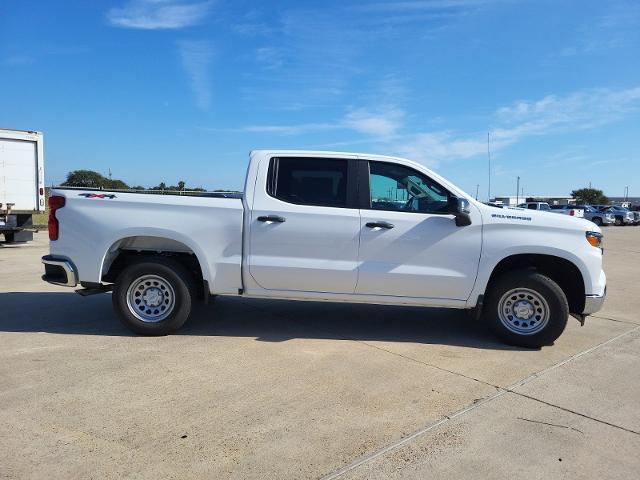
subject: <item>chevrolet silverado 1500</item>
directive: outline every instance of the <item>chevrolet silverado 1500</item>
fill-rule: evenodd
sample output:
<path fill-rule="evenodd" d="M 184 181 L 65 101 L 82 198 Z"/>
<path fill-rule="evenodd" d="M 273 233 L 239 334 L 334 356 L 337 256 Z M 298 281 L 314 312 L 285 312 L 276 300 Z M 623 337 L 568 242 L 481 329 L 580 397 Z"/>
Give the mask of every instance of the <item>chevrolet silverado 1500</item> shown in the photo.
<path fill-rule="evenodd" d="M 50 254 L 43 258 L 46 282 L 75 287 L 80 283 L 82 295 L 112 290 L 112 301 L 119 318 L 131 329 L 139 334 L 162 335 L 176 331 L 188 318 L 195 302 L 219 295 L 423 306 L 466 309 L 485 322 L 507 343 L 533 347 L 551 344 L 563 331 L 570 315 L 580 320 L 599 310 L 605 298 L 606 278 L 602 268 L 602 236 L 599 227 L 582 219 L 530 210 L 497 208 L 481 204 L 453 184 L 421 165 L 401 158 L 346 153 L 295 151 L 252 151 L 242 198 L 221 198 L 147 194 L 60 188 L 51 191 L 49 224 Z"/>

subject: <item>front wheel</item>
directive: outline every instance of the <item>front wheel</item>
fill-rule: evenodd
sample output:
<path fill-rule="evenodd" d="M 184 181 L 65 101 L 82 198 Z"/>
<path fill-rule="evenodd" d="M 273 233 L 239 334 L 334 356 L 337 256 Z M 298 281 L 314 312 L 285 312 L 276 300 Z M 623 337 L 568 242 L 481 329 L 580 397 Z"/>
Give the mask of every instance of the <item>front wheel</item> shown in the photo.
<path fill-rule="evenodd" d="M 112 297 L 113 306 L 123 324 L 136 333 L 144 335 L 166 335 L 174 332 L 182 326 L 190 315 L 195 298 L 193 277 L 180 263 L 168 258 L 159 257 L 151 259 L 145 259 L 131 265 L 122 271 L 115 282 Z"/>
<path fill-rule="evenodd" d="M 623 226 L 623 221 L 621 217 L 615 217 L 615 222 L 614 222 L 616 226 Z"/>
<path fill-rule="evenodd" d="M 569 314 L 568 302 L 563 291 L 552 279 L 535 271 L 522 270 L 508 273 L 498 278 L 490 287 L 483 313 L 484 319 L 493 331 L 506 343 L 513 345 L 531 348 L 537 348 L 547 345 L 551 345 L 562 333 L 566 326 Z"/>
<path fill-rule="evenodd" d="M 601 226 L 602 224 L 602 219 L 599 217 L 594 217 L 593 219 L 593 223 L 598 226 Z"/>

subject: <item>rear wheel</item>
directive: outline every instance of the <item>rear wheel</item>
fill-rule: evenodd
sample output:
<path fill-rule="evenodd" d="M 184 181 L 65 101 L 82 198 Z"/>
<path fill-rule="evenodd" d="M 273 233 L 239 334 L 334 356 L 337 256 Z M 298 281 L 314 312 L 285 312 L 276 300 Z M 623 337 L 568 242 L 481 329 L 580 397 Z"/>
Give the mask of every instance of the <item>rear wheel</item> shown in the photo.
<path fill-rule="evenodd" d="M 185 323 L 189 316 L 196 297 L 193 277 L 180 263 L 168 258 L 159 257 L 152 259 L 146 259 L 129 266 L 120 273 L 114 285 L 112 300 L 115 310 L 123 324 L 133 331 L 143 335 L 165 335 L 175 332 Z"/>
<path fill-rule="evenodd" d="M 522 270 L 508 273 L 498 278 L 490 288 L 483 313 L 484 319 L 492 330 L 506 343 L 514 345 L 532 348 L 538 348 L 545 345 L 551 345 L 561 334 L 565 329 L 569 314 L 568 302 L 563 291 L 552 279 L 535 271 Z"/>

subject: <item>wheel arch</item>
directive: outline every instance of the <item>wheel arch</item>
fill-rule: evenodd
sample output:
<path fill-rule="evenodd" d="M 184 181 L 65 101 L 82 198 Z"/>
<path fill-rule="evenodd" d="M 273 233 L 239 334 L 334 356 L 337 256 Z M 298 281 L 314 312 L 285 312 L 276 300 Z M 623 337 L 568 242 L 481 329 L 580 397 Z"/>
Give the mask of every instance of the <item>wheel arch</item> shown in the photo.
<path fill-rule="evenodd" d="M 196 282 L 203 290 L 203 295 L 207 293 L 204 289 L 208 290 L 208 266 L 202 253 L 197 252 L 194 248 L 182 239 L 178 239 L 171 235 L 159 235 L 140 234 L 136 235 L 126 235 L 110 242 L 102 257 L 99 280 L 112 283 L 123 269 L 133 261 L 138 261 L 146 258 L 150 259 L 157 256 L 171 257 L 179 262 L 191 272 Z"/>
<path fill-rule="evenodd" d="M 547 254 L 512 254 L 500 260 L 493 269 L 486 286 L 485 296 L 496 279 L 503 274 L 515 270 L 533 269 L 547 276 L 557 283 L 566 295 L 570 313 L 580 313 L 584 310 L 585 298 L 585 284 L 583 275 L 580 269 L 576 264 L 565 258 Z"/>

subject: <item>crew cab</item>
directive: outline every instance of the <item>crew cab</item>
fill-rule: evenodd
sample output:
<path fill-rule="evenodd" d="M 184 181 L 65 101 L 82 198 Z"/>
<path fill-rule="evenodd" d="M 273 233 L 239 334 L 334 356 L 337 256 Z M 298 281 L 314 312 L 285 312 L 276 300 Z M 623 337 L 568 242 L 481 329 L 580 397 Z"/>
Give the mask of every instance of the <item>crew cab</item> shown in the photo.
<path fill-rule="evenodd" d="M 424 166 L 402 158 L 347 153 L 261 150 L 251 152 L 242 198 L 216 198 L 208 196 L 155 195 L 55 187 L 50 198 L 50 254 L 43 258 L 46 282 L 75 287 L 84 295 L 112 290 L 112 302 L 121 321 L 137 334 L 164 335 L 178 330 L 187 320 L 195 303 L 220 295 L 303 300 L 423 306 L 463 309 L 484 320 L 504 342 L 533 348 L 551 344 L 561 335 L 571 314 L 583 323 L 586 316 L 599 310 L 605 298 L 606 278 L 602 268 L 602 235 L 597 225 L 579 218 L 518 209 L 502 209 L 485 205 Z"/>

